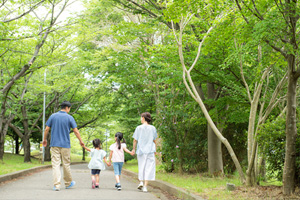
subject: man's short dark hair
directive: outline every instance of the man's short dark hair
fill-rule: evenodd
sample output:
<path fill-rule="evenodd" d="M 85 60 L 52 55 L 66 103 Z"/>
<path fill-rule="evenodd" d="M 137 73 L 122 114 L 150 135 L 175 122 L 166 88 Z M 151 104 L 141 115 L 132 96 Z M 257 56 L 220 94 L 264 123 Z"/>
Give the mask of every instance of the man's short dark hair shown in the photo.
<path fill-rule="evenodd" d="M 64 101 L 60 104 L 61 108 L 61 109 L 65 109 L 67 107 L 71 107 L 71 103 L 68 101 Z"/>

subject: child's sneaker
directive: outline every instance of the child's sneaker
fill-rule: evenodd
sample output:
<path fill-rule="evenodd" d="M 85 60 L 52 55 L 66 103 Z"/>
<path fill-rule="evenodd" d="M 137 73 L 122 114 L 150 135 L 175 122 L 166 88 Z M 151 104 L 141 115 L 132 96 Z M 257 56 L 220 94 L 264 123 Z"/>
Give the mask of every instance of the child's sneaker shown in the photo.
<path fill-rule="evenodd" d="M 121 190 L 121 186 L 119 182 L 117 185 L 117 190 L 120 191 Z"/>
<path fill-rule="evenodd" d="M 98 188 L 99 190 L 99 184 L 96 183 L 95 188 Z"/>
<path fill-rule="evenodd" d="M 146 186 L 143 187 L 143 192 L 147 193 L 148 191 Z"/>
<path fill-rule="evenodd" d="M 117 190 L 117 184 L 116 182 L 115 187 Z"/>
<path fill-rule="evenodd" d="M 95 189 L 95 180 L 92 180 L 92 189 Z"/>
<path fill-rule="evenodd" d="M 137 189 L 142 190 L 143 186 L 143 182 L 140 182 L 140 183 L 137 188 Z"/>

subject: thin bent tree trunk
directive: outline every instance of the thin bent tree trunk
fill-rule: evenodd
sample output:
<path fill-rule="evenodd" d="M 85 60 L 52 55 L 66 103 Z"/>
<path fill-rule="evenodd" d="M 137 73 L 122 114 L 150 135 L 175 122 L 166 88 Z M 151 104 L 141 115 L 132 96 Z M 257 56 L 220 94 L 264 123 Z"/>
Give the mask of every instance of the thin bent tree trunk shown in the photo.
<path fill-rule="evenodd" d="M 232 159 L 239 174 L 241 182 L 244 183 L 245 181 L 245 177 L 241 166 L 234 151 L 231 146 L 227 139 L 225 138 L 216 126 L 214 122 L 212 120 L 199 94 L 198 93 L 196 88 L 191 77 L 191 72 L 197 62 L 200 55 L 202 45 L 210 31 L 214 28 L 214 26 L 210 27 L 206 34 L 203 38 L 199 45 L 198 50 L 198 52 L 194 62 L 190 68 L 191 69 L 187 69 L 184 60 L 182 46 L 182 34 L 185 27 L 190 20 L 193 15 L 189 16 L 191 17 L 187 17 L 183 22 L 183 17 L 180 23 L 180 29 L 179 40 L 175 32 L 173 20 L 172 23 L 172 29 L 178 45 L 179 55 L 183 71 L 183 80 L 185 85 L 187 89 L 190 94 L 199 105 L 207 120 L 209 124 L 221 142 L 224 144 L 228 151 Z M 188 78 L 188 82 L 187 83 L 186 77 Z"/>

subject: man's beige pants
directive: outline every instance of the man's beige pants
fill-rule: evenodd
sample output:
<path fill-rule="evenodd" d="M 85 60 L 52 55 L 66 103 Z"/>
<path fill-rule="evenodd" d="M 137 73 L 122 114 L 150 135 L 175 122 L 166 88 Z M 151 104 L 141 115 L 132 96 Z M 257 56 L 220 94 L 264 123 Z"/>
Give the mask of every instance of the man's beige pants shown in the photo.
<path fill-rule="evenodd" d="M 55 147 L 51 147 L 51 158 L 53 177 L 53 181 L 54 187 L 59 188 L 60 188 L 61 184 L 61 171 L 60 169 L 61 159 L 63 163 L 62 166 L 63 166 L 64 182 L 66 187 L 70 185 L 72 180 L 72 177 L 70 167 L 70 148 Z"/>

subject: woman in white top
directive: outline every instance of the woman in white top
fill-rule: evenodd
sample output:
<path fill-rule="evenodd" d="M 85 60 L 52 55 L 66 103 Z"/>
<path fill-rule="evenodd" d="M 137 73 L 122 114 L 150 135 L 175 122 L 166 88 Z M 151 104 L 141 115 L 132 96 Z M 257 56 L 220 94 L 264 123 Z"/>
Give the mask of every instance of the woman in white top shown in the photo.
<path fill-rule="evenodd" d="M 104 162 L 105 162 L 109 167 L 110 165 L 111 164 L 107 162 L 106 157 L 106 153 L 101 147 L 101 141 L 98 139 L 94 139 L 93 142 L 94 149 L 90 149 L 84 146 L 84 147 L 87 151 L 91 152 L 91 159 L 89 163 L 88 168 L 91 169 L 92 187 L 93 189 L 98 188 L 99 188 L 99 178 L 100 172 L 101 170 L 105 170 L 105 165 Z M 103 159 L 104 161 L 103 163 Z"/>
<path fill-rule="evenodd" d="M 124 151 L 130 154 L 132 154 L 132 152 L 127 149 L 126 146 L 125 140 L 123 137 L 123 133 L 119 132 L 118 131 L 115 135 L 115 140 L 116 142 L 110 146 L 109 164 L 111 164 L 111 161 L 113 161 L 113 165 L 116 181 L 116 182 L 115 186 L 117 190 L 121 190 L 121 186 L 120 182 L 121 172 L 123 166 L 124 160 Z M 122 142 L 121 144 L 121 140 L 123 140 Z"/>
<path fill-rule="evenodd" d="M 151 120 L 151 116 L 150 113 L 146 112 L 141 114 L 141 121 L 142 125 L 139 125 L 136 129 L 133 135 L 134 140 L 133 143 L 133 149 L 132 151 L 134 155 L 136 147 L 137 145 L 136 155 L 137 153 L 138 164 L 138 168 L 139 172 L 138 174 L 140 182 L 139 186 L 138 184 L 138 189 L 143 190 L 143 192 L 147 192 L 147 188 L 148 182 L 149 181 L 155 180 L 155 161 L 156 143 L 157 133 L 156 128 L 152 125 L 150 125 Z"/>

